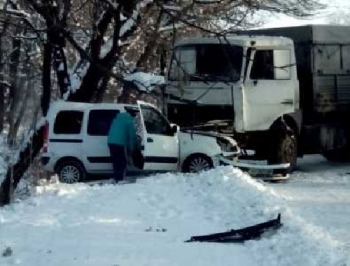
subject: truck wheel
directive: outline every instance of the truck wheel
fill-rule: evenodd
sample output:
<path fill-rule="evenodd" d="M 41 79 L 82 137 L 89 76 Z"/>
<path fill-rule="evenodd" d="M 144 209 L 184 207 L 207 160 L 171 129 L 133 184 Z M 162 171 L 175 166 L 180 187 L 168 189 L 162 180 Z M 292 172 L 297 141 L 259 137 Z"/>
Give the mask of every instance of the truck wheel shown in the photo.
<path fill-rule="evenodd" d="M 59 163 L 56 169 L 56 173 L 58 174 L 60 182 L 64 183 L 68 183 L 70 184 L 79 182 L 84 180 L 86 176 L 85 170 L 81 163 L 77 161 L 73 160 L 66 160 L 68 161 L 63 161 Z"/>
<path fill-rule="evenodd" d="M 297 161 L 297 140 L 295 135 L 293 134 L 287 134 L 287 133 L 280 136 L 278 137 L 276 142 L 274 146 L 275 147 L 272 151 L 269 160 L 268 158 L 268 163 L 271 164 L 281 164 L 290 163 L 290 168 L 289 166 L 288 172 L 292 172 L 294 169 L 296 165 Z"/>
<path fill-rule="evenodd" d="M 199 154 L 195 154 L 193 155 L 192 155 L 186 159 L 183 165 L 183 170 L 184 172 L 193 173 L 197 173 L 203 171 L 209 170 L 209 169 L 213 168 L 213 164 L 212 160 L 208 157 L 204 155 Z"/>

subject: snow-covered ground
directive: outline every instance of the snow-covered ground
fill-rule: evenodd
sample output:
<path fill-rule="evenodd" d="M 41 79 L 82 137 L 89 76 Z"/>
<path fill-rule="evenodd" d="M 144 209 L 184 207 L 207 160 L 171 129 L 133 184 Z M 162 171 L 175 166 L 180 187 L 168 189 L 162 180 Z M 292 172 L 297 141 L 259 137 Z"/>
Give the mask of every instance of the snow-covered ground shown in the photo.
<path fill-rule="evenodd" d="M 350 200 L 350 175 L 348 178 L 346 168 L 334 166 L 337 172 L 323 168 L 324 160 L 312 158 L 311 164 L 302 163 L 300 171 L 294 174 L 288 182 L 277 184 L 263 183 L 252 179 L 238 170 L 231 167 L 223 167 L 197 175 L 167 174 L 138 179 L 136 183 L 121 185 L 101 185 L 78 184 L 72 185 L 56 184 L 38 187 L 35 196 L 0 210 L 0 253 L 8 247 L 8 256 L 0 257 L 0 265 L 106 265 L 110 266 L 135 265 L 268 265 L 290 266 L 301 265 L 350 265 L 350 257 L 347 242 L 349 234 L 346 229 L 350 214 L 346 208 Z M 191 236 L 235 229 L 275 218 L 278 213 L 282 214 L 283 227 L 276 233 L 258 240 L 248 241 L 243 244 L 185 243 Z M 318 169 L 315 174 L 313 168 Z"/>
<path fill-rule="evenodd" d="M 298 171 L 294 172 L 289 181 L 285 183 L 275 184 L 268 185 L 273 188 L 279 195 L 285 198 L 289 207 L 296 213 L 303 217 L 307 222 L 319 227 L 324 232 L 328 233 L 334 241 L 338 241 L 338 244 L 341 250 L 350 255 L 350 164 L 332 163 L 329 162 L 321 156 L 308 156 L 298 162 Z"/>

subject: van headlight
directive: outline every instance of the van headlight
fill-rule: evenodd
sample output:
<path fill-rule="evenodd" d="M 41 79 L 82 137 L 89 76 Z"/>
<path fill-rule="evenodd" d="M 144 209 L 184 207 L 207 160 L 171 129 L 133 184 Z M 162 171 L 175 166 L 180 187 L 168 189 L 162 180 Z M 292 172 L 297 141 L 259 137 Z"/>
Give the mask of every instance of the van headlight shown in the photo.
<path fill-rule="evenodd" d="M 238 145 L 234 142 L 236 141 L 229 141 L 228 139 L 219 137 L 217 139 L 217 143 L 220 147 L 223 152 L 239 152 L 239 150 Z"/>

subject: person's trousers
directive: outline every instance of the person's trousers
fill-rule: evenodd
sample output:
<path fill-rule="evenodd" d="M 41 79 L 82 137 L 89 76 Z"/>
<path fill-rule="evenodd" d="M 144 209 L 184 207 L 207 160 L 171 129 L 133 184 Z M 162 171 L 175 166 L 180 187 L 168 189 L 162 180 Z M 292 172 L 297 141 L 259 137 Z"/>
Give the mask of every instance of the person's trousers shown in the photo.
<path fill-rule="evenodd" d="M 115 181 L 120 181 L 124 179 L 126 174 L 127 160 L 126 148 L 123 146 L 115 144 L 109 144 L 111 143 L 108 144 L 112 160 L 114 177 Z"/>

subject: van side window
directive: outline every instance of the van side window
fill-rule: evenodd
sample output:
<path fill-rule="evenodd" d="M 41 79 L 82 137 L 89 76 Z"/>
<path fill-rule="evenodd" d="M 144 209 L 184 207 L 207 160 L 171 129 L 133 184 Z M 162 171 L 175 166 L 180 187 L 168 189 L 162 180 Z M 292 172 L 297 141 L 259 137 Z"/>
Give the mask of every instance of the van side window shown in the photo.
<path fill-rule="evenodd" d="M 91 110 L 89 114 L 87 133 L 92 136 L 107 136 L 112 122 L 115 117 L 120 111 L 118 110 Z"/>
<path fill-rule="evenodd" d="M 273 50 L 257 50 L 254 58 L 253 65 L 251 71 L 250 78 L 252 79 L 273 80 L 274 78 L 274 65 L 273 54 Z"/>
<path fill-rule="evenodd" d="M 142 106 L 142 112 L 147 133 L 161 135 L 169 135 L 171 130 L 170 129 L 170 125 L 163 115 L 162 116 L 159 112 L 152 108 L 147 106 Z"/>
<path fill-rule="evenodd" d="M 80 134 L 81 130 L 82 123 L 83 117 L 83 112 L 81 111 L 60 111 L 57 115 L 55 120 L 54 129 L 54 133 L 57 134 Z"/>

